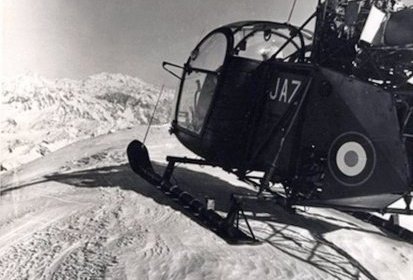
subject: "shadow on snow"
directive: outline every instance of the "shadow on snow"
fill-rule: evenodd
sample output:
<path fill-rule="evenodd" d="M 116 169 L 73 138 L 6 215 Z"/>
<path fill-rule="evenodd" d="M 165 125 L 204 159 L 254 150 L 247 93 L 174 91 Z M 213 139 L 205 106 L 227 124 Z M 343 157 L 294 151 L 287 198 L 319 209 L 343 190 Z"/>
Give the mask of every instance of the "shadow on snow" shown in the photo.
<path fill-rule="evenodd" d="M 288 255 L 299 260 L 307 263 L 337 279 L 358 279 L 362 273 L 370 279 L 376 279 L 373 275 L 349 254 L 325 238 L 324 234 L 340 229 L 345 229 L 383 235 L 379 232 L 366 230 L 348 221 L 322 215 L 308 213 L 304 215 L 290 214 L 280 207 L 271 203 L 255 203 L 246 210 L 248 218 L 254 225 L 259 224 L 258 228 L 253 226 L 253 230 L 261 241 L 270 245 Z M 161 192 L 132 172 L 127 164 L 113 166 L 63 173 L 57 173 L 45 176 L 43 180 L 10 188 L 2 192 L 7 192 L 24 187 L 48 181 L 54 181 L 83 188 L 108 187 L 118 187 L 129 190 L 153 199 L 158 203 L 169 206 L 180 211 L 193 220 L 198 223 L 194 216 Z M 243 187 L 235 186 L 215 176 L 178 167 L 174 171 L 174 178 L 182 190 L 189 192 L 201 201 L 206 197 L 215 198 L 215 211 L 227 213 L 230 206 L 230 197 L 232 193 L 243 194 L 254 194 L 251 190 Z M 157 163 L 153 163 L 156 171 L 161 173 L 163 166 Z"/>

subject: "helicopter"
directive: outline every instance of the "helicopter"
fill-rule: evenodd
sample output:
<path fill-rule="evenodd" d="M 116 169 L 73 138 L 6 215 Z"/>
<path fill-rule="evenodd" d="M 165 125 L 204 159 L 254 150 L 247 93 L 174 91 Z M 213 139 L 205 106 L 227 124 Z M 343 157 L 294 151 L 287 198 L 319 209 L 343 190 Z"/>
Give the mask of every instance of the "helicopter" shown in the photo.
<path fill-rule="evenodd" d="M 211 31 L 196 46 L 183 66 L 167 62 L 162 63 L 165 69 L 179 79 L 175 110 L 170 130 L 185 147 L 203 159 L 167 156 L 168 163 L 163 175 L 155 172 L 145 145 L 140 140 L 133 140 L 126 149 L 131 170 L 178 202 L 226 240 L 233 242 L 255 240 L 255 236 L 242 210 L 242 196 L 234 194 L 232 206 L 226 217 L 221 216 L 203 202 L 170 181 L 177 163 L 207 165 L 221 168 L 255 187 L 257 199 L 269 199 L 291 211 L 296 206 L 323 207 L 360 213 L 371 212 L 413 215 L 413 211 L 410 207 L 413 177 L 413 19 L 413 8 L 399 5 L 399 1 L 372 0 L 338 0 L 334 1 L 319 1 L 316 10 L 301 26 L 269 21 L 245 21 L 228 24 Z M 238 222 L 244 216 L 250 232 L 246 233 L 238 228 Z M 392 203 L 401 199 L 405 201 L 405 209 L 389 207 Z M 304 28 L 315 19 L 314 33 Z M 282 191 L 273 189 L 275 184 L 282 185 Z M 172 67 L 180 69 L 180 75 L 173 71 Z"/>

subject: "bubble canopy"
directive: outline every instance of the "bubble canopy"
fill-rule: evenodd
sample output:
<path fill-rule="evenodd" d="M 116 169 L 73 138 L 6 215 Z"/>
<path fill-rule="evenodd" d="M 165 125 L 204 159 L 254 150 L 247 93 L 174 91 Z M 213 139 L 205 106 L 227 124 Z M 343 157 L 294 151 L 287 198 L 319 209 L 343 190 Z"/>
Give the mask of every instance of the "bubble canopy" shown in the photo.
<path fill-rule="evenodd" d="M 294 26 L 288 24 L 264 21 L 245 21 L 225 25 L 210 32 L 192 51 L 185 65 L 179 89 L 175 118 L 179 127 L 195 134 L 200 135 L 214 94 L 219 84 L 219 77 L 227 61 L 235 57 L 242 59 L 260 62 L 272 59 L 287 61 L 304 62 L 306 49 L 305 44 L 306 40 L 301 30 Z"/>
<path fill-rule="evenodd" d="M 214 30 L 207 35 L 196 47 L 192 52 L 188 62 L 196 59 L 196 54 L 205 48 L 204 44 L 217 34 L 221 34 L 226 37 L 227 43 L 226 55 L 230 55 L 260 60 L 267 60 L 276 53 L 275 57 L 281 59 L 290 59 L 292 60 L 301 55 L 301 59 L 305 59 L 303 53 L 305 45 L 305 38 L 301 30 L 294 26 L 289 24 L 265 21 L 244 21 L 228 24 Z M 294 37 L 291 41 L 289 37 Z M 283 44 L 290 40 L 286 45 Z"/>

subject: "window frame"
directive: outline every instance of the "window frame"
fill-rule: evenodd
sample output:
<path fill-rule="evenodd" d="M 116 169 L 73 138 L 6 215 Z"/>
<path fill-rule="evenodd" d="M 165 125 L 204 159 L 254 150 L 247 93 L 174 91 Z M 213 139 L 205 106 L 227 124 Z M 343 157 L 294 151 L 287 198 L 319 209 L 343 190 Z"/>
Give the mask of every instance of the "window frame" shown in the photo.
<path fill-rule="evenodd" d="M 231 55 L 233 47 L 233 36 L 231 30 L 228 28 L 222 27 L 211 32 L 201 40 L 191 53 L 191 54 L 184 65 L 177 99 L 175 108 L 174 121 L 176 126 L 179 130 L 196 137 L 202 137 L 204 133 L 213 107 L 216 99 L 216 95 L 221 87 L 221 83 L 222 77 L 221 73 L 224 72 L 225 65 Z M 178 117 L 181 100 L 182 95 L 186 77 L 190 72 L 196 72 L 200 73 L 216 75 L 217 83 L 213 93 L 201 128 L 199 132 L 194 131 L 186 127 L 180 125 L 178 121 Z M 218 33 L 223 34 L 227 41 L 226 48 L 222 65 L 221 69 L 218 71 L 212 71 L 212 70 L 195 67 L 191 67 L 190 63 L 192 54 L 193 51 L 198 49 L 210 38 Z"/>

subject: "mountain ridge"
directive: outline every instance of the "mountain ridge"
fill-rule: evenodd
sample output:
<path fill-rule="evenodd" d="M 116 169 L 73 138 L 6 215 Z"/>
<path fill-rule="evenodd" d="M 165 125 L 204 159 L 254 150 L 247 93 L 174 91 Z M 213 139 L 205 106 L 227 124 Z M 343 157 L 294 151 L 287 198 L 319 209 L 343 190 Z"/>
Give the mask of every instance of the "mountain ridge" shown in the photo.
<path fill-rule="evenodd" d="M 36 74 L 24 75 L 1 81 L 0 108 L 2 112 L 0 119 L 0 132 L 2 140 L 0 146 L 0 163 L 4 169 L 14 168 L 21 164 L 32 160 L 58 148 L 78 140 L 109 133 L 122 129 L 130 128 L 138 124 L 147 124 L 154 109 L 161 88 L 147 83 L 138 78 L 118 73 L 103 73 L 92 75 L 82 80 L 62 79 L 51 80 Z M 156 113 L 153 120 L 153 124 L 164 124 L 168 122 L 172 111 L 173 91 L 167 88 L 163 93 Z"/>

